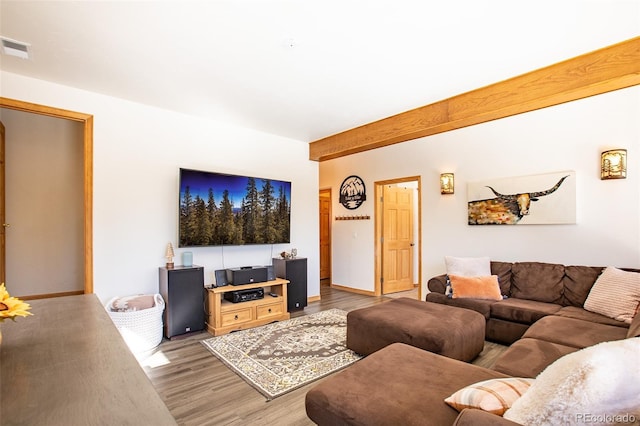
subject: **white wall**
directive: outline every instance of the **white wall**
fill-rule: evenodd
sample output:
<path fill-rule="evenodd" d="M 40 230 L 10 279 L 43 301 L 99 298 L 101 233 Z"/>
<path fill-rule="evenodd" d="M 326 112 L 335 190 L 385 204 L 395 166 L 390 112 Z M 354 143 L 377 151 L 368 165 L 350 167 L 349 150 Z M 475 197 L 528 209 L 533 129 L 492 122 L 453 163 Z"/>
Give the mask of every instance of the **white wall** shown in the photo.
<path fill-rule="evenodd" d="M 308 160 L 308 143 L 201 119 L 76 89 L 2 72 L 1 76 L 0 96 L 94 115 L 94 239 L 94 292 L 104 301 L 114 296 L 158 291 L 158 268 L 165 263 L 165 247 L 170 240 L 176 249 L 176 264 L 180 264 L 181 249 L 177 249 L 178 171 L 180 167 L 292 181 L 291 245 L 193 248 L 193 263 L 205 266 L 205 283 L 212 283 L 212 271 L 220 268 L 271 263 L 271 257 L 292 247 L 297 248 L 299 256 L 308 258 L 308 296 L 319 296 L 318 163 Z"/>
<path fill-rule="evenodd" d="M 489 256 L 493 259 L 507 261 L 539 261 L 566 264 L 632 267 L 640 267 L 640 86 L 503 119 L 320 163 L 320 188 L 333 188 L 333 216 L 348 213 L 337 201 L 340 183 L 346 177 L 355 173 L 365 181 L 369 198 L 355 213 L 374 215 L 373 189 L 376 181 L 416 175 L 422 176 L 422 196 L 423 286 L 431 276 L 445 272 L 443 259 L 444 255 L 465 256 Z M 571 169 L 576 172 L 577 224 L 568 225 L 467 226 L 467 183 L 486 179 L 547 173 Z M 373 292 L 374 282 L 373 221 L 341 221 L 332 223 L 333 283 Z M 627 179 L 606 181 L 599 180 L 600 152 L 612 148 L 628 149 L 629 170 Z M 455 172 L 455 194 L 443 196 L 439 194 L 439 174 L 443 172 Z"/>

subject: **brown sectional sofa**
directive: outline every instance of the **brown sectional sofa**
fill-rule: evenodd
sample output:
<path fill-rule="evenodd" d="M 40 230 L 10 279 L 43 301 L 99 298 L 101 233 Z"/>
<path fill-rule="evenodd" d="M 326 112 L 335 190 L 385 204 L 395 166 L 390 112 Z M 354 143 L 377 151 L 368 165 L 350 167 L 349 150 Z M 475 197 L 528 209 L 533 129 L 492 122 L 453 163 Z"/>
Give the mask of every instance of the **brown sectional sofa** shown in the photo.
<path fill-rule="evenodd" d="M 484 315 L 486 320 L 485 339 L 511 345 L 496 362 L 493 368 L 508 375 L 520 377 L 534 377 L 550 364 L 564 355 L 598 343 L 627 338 L 629 324 L 586 310 L 582 307 L 591 289 L 605 267 L 573 266 L 536 262 L 518 262 L 514 263 L 491 261 L 491 274 L 498 275 L 502 294 L 507 297 L 503 300 L 456 299 L 445 296 L 447 279 L 445 274 L 431 278 L 428 282 L 430 292 L 426 296 L 426 301 L 472 309 Z M 638 272 L 637 268 L 624 270 Z"/>
<path fill-rule="evenodd" d="M 491 273 L 498 276 L 502 293 L 506 298 L 500 301 L 472 299 L 458 299 L 450 298 L 445 295 L 447 280 L 446 274 L 439 275 L 430 279 L 427 284 L 430 292 L 426 296 L 426 301 L 472 309 L 484 315 L 487 321 L 485 331 L 487 340 L 509 345 L 515 342 L 523 336 L 530 326 L 542 318 L 551 315 L 580 319 L 593 323 L 624 327 L 629 327 L 626 323 L 584 310 L 582 307 L 594 283 L 604 268 L 588 266 L 566 266 L 559 264 L 536 262 L 507 262 L 491 261 Z M 582 347 L 593 344 L 588 338 Z M 624 269 L 628 271 L 640 272 L 635 269 Z"/>
<path fill-rule="evenodd" d="M 630 325 L 583 309 L 582 305 L 595 281 L 604 268 L 583 266 L 569 266 L 531 262 L 519 263 L 491 262 L 492 273 L 499 275 L 502 293 L 510 297 L 501 301 L 491 301 L 471 299 L 450 299 L 445 294 L 446 276 L 442 275 L 429 279 L 427 301 L 471 309 L 481 313 L 487 321 L 486 339 L 511 344 L 490 370 L 435 354 L 400 343 L 394 343 L 368 356 L 354 365 L 322 382 L 307 393 L 306 402 L 307 415 L 319 425 L 382 425 L 393 424 L 416 425 L 511 425 L 516 424 L 499 416 L 475 409 L 466 409 L 459 413 L 444 402 L 445 398 L 461 388 L 483 380 L 502 377 L 535 377 L 544 369 L 562 356 L 602 342 L 640 337 L 640 315 L 636 315 Z"/>
<path fill-rule="evenodd" d="M 439 426 L 452 424 L 460 426 L 509 425 L 517 424 L 499 416 L 475 409 L 465 409 L 459 412 L 445 403 L 444 399 L 462 388 L 484 380 L 514 376 L 523 377 L 518 374 L 509 374 L 496 368 L 488 369 L 436 354 L 401 343 L 393 343 L 359 361 L 355 364 L 321 382 L 307 393 L 305 403 L 308 417 L 318 425 L 360 425 L 364 426 L 401 425 Z M 538 342 L 542 349 L 533 357 L 527 349 L 519 348 L 508 357 L 502 356 L 502 367 L 508 368 L 510 362 L 515 362 L 518 370 L 518 364 L 534 363 L 541 370 L 563 355 L 579 349 L 530 338 L 525 338 L 510 347 L 506 354 L 522 341 Z M 636 315 L 630 327 L 617 327 L 626 334 L 621 338 L 640 337 L 640 315 Z M 545 357 L 549 347 L 561 348 Z M 583 320 L 566 319 L 570 322 Z"/>

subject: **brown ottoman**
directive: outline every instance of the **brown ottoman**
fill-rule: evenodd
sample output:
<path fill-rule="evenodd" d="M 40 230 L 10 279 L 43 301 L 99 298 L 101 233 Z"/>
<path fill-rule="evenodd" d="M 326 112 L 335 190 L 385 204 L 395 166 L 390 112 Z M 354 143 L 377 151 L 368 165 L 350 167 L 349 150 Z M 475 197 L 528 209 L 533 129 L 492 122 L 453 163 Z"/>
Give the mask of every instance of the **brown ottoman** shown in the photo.
<path fill-rule="evenodd" d="M 464 387 L 484 380 L 508 377 L 501 373 L 460 361 L 451 359 L 402 344 L 392 344 L 333 375 L 315 386 L 307 392 L 305 400 L 306 411 L 309 418 L 318 425 L 336 426 L 341 425 L 378 426 L 401 425 L 432 426 L 452 425 L 459 413 L 444 402 L 445 398 Z M 497 416 L 495 421 L 502 420 Z"/>
<path fill-rule="evenodd" d="M 404 343 L 428 351 L 463 361 L 471 361 L 483 350 L 486 320 L 482 314 L 472 310 L 407 298 L 399 298 L 373 306 L 352 311 L 347 314 L 347 347 L 361 355 L 368 355 L 396 342 Z"/>

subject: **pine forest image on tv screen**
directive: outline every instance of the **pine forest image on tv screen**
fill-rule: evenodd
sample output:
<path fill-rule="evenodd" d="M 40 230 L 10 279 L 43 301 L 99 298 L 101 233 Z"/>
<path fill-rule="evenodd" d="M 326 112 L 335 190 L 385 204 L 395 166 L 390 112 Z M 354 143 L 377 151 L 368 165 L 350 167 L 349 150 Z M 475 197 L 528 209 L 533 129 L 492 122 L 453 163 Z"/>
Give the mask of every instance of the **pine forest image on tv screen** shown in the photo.
<path fill-rule="evenodd" d="M 270 179 L 194 170 L 180 168 L 179 204 L 179 247 L 290 243 L 291 182 Z"/>

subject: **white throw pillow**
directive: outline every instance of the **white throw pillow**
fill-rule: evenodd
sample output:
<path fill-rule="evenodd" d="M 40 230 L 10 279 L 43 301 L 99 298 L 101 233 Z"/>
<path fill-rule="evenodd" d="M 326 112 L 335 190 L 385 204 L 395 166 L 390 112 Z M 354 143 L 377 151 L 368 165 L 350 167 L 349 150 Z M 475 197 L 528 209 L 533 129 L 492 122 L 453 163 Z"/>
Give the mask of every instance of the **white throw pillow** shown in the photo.
<path fill-rule="evenodd" d="M 626 322 L 630 324 L 638 308 L 640 301 L 640 273 L 624 271 L 613 267 L 607 267 L 596 280 L 584 304 L 584 309 L 593 312 L 598 313 L 617 320 Z"/>
<path fill-rule="evenodd" d="M 484 257 L 475 258 L 465 257 L 459 257 L 445 256 L 446 273 L 449 275 L 455 275 L 465 277 L 488 276 L 492 275 L 490 265 L 490 257 Z"/>
<path fill-rule="evenodd" d="M 549 366 L 536 377 L 535 381 L 523 396 L 513 403 L 512 407 L 503 414 L 505 418 L 527 426 L 533 426 L 569 424 L 611 424 L 622 423 L 633 424 L 640 420 L 640 338 L 631 338 L 622 340 L 601 343 L 561 357 Z"/>

